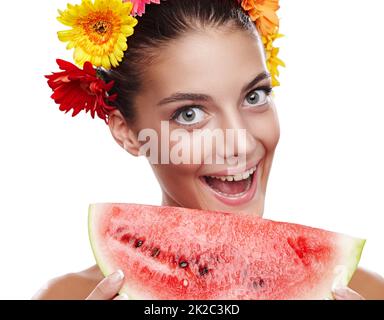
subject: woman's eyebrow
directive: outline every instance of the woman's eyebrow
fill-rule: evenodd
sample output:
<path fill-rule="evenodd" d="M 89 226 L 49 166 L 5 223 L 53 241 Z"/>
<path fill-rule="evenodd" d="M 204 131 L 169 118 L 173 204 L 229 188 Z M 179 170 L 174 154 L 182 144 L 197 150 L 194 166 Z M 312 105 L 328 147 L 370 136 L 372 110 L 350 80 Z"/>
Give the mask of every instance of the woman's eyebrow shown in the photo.
<path fill-rule="evenodd" d="M 175 93 L 170 96 L 161 100 L 157 105 L 159 106 L 162 105 L 174 102 L 181 101 L 189 100 L 194 101 L 208 101 L 210 98 L 210 96 L 204 94 L 188 93 Z"/>
<path fill-rule="evenodd" d="M 209 95 L 196 93 L 185 93 L 177 92 L 168 97 L 165 98 L 159 101 L 157 104 L 159 106 L 170 103 L 175 102 L 188 100 L 193 101 L 208 101 L 212 98 Z M 242 92 L 247 91 L 251 89 L 258 83 L 265 79 L 270 78 L 270 74 L 266 72 L 261 72 L 263 73 L 258 74 L 253 80 L 242 89 Z"/>
<path fill-rule="evenodd" d="M 266 79 L 270 78 L 272 76 L 267 72 L 263 72 L 259 74 L 251 81 L 251 82 L 244 86 L 241 92 L 243 93 L 243 92 L 251 90 L 254 86 L 263 80 Z"/>

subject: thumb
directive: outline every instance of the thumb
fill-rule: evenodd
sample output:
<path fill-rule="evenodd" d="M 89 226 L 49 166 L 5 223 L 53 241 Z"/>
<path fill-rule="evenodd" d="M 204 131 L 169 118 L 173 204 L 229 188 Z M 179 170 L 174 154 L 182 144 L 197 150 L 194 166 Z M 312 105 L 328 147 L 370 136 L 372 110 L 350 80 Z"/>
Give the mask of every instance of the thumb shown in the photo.
<path fill-rule="evenodd" d="M 337 287 L 332 291 L 333 295 L 336 300 L 364 300 L 364 298 L 359 294 L 353 290 L 348 287 Z"/>
<path fill-rule="evenodd" d="M 117 270 L 117 271 L 113 273 L 107 277 L 102 280 L 91 293 L 86 299 L 87 300 L 111 300 L 117 295 L 123 284 L 124 275 L 122 271 L 121 270 Z"/>

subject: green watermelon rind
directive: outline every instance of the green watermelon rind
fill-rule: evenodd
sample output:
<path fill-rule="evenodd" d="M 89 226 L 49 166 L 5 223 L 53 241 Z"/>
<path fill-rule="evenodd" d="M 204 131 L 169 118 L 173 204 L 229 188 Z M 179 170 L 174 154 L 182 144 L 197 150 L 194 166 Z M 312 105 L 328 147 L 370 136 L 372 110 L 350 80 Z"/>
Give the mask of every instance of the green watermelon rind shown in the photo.
<path fill-rule="evenodd" d="M 346 266 L 345 267 L 345 271 L 342 278 L 339 280 L 341 285 L 347 286 L 352 278 L 361 258 L 362 252 L 365 245 L 366 241 L 365 239 L 358 239 L 356 237 L 353 241 L 349 241 L 349 245 L 351 250 L 350 252 L 346 252 L 346 255 L 350 257 Z M 99 253 L 96 248 L 96 239 L 92 237 L 92 232 L 94 225 L 93 219 L 96 215 L 97 207 L 102 204 L 90 204 L 88 210 L 88 234 L 90 241 L 92 250 L 97 264 L 104 276 L 106 277 L 115 271 L 108 265 L 103 263 Z M 140 298 L 132 294 L 129 289 L 124 285 L 119 292 L 119 295 L 123 293 L 127 295 L 129 299 L 134 300 L 139 300 Z M 327 299 L 334 299 L 331 290 L 326 298 Z"/>
<path fill-rule="evenodd" d="M 348 263 L 345 267 L 345 271 L 341 278 L 339 280 L 339 284 L 343 286 L 348 286 L 348 285 L 357 269 L 366 241 L 365 239 L 361 239 L 355 238 L 354 241 L 350 241 L 351 251 L 346 253 L 346 255 L 351 257 L 348 262 Z M 330 292 L 327 298 L 328 299 L 333 300 L 334 298 L 332 292 Z"/>
<path fill-rule="evenodd" d="M 99 268 L 105 277 L 109 276 L 111 274 L 117 270 L 112 270 L 112 268 L 106 264 L 103 263 L 99 253 L 98 253 L 95 245 L 96 241 L 97 240 L 92 237 L 92 232 L 94 224 L 92 211 L 93 212 L 97 210 L 97 208 L 98 204 L 90 204 L 88 208 L 88 234 L 90 241 L 93 254 L 95 258 L 97 264 Z M 128 299 L 133 300 L 138 300 L 140 299 L 136 297 L 130 293 L 124 285 L 119 292 L 119 294 L 123 294 L 123 293 L 128 296 Z"/>
<path fill-rule="evenodd" d="M 92 211 L 96 209 L 94 204 L 90 204 L 88 210 L 88 235 L 90 240 L 92 251 L 98 266 L 102 272 L 104 276 L 108 276 L 110 273 L 106 265 L 104 265 L 99 257 L 99 255 L 94 244 L 95 244 L 95 240 L 92 236 L 93 224 L 92 215 Z"/>

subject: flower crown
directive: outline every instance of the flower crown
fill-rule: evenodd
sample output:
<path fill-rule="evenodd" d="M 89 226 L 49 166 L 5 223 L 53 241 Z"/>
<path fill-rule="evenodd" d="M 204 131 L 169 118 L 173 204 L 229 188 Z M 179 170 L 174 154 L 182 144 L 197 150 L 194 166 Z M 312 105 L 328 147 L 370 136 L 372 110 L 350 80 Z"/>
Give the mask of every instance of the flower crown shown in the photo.
<path fill-rule="evenodd" d="M 117 108 L 111 104 L 118 98 L 116 94 L 112 95 L 108 93 L 114 85 L 113 81 L 107 83 L 99 76 L 96 67 L 102 67 L 107 70 L 117 67 L 122 60 L 127 47 L 127 38 L 134 33 L 134 28 L 138 22 L 135 16 L 140 16 L 145 13 L 145 6 L 151 3 L 160 4 L 160 0 L 82 0 L 81 5 L 74 5 L 68 4 L 65 11 L 59 11 L 58 21 L 72 29 L 58 32 L 58 38 L 63 42 L 67 42 L 67 49 L 74 49 L 73 57 L 76 65 L 57 58 L 57 63 L 61 71 L 47 76 L 48 84 L 53 91 L 52 98 L 60 106 L 60 110 L 67 112 L 73 110 L 72 116 L 76 115 L 81 111 L 90 112 L 93 119 L 96 114 L 108 124 L 108 113 Z M 265 49 L 267 66 L 272 78 L 272 86 L 280 86 L 278 66 L 285 66 L 283 61 L 278 58 L 279 49 L 273 46 L 273 41 L 282 36 L 278 31 L 279 27 L 279 20 L 276 13 L 279 8 L 279 0 L 233 0 L 237 1 L 255 24 L 260 35 Z"/>

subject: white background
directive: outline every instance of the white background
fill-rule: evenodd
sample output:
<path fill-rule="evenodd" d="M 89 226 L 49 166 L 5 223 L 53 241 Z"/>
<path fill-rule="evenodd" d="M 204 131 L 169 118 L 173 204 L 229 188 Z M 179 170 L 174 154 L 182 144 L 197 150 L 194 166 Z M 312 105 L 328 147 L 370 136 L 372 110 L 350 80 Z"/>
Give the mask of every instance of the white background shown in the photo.
<path fill-rule="evenodd" d="M 59 57 L 71 61 L 71 53 L 56 39 L 56 32 L 63 28 L 56 20 L 57 8 L 65 9 L 67 0 L 43 1 L 9 1 L 2 5 L 0 21 L 1 100 L 0 233 L 0 298 L 14 299 L 29 298 L 47 280 L 53 277 L 88 267 L 94 263 L 87 236 L 87 206 L 93 202 L 129 202 L 160 204 L 160 190 L 145 159 L 135 159 L 123 151 L 113 140 L 103 121 L 92 121 L 86 116 L 71 117 L 62 113 L 49 97 L 51 93 L 42 75 L 58 70 L 54 60 Z M 279 14 L 281 18 L 281 32 L 287 36 L 280 40 L 281 56 L 287 65 L 280 78 L 282 86 L 276 90 L 276 101 L 281 123 L 282 135 L 271 174 L 266 206 L 266 217 L 324 228 L 368 239 L 361 262 L 363 266 L 384 275 L 384 199 L 384 152 L 383 148 L 384 128 L 383 78 L 384 72 L 384 46 L 382 33 L 384 29 L 384 2 L 379 0 L 311 0 L 282 0 Z"/>

